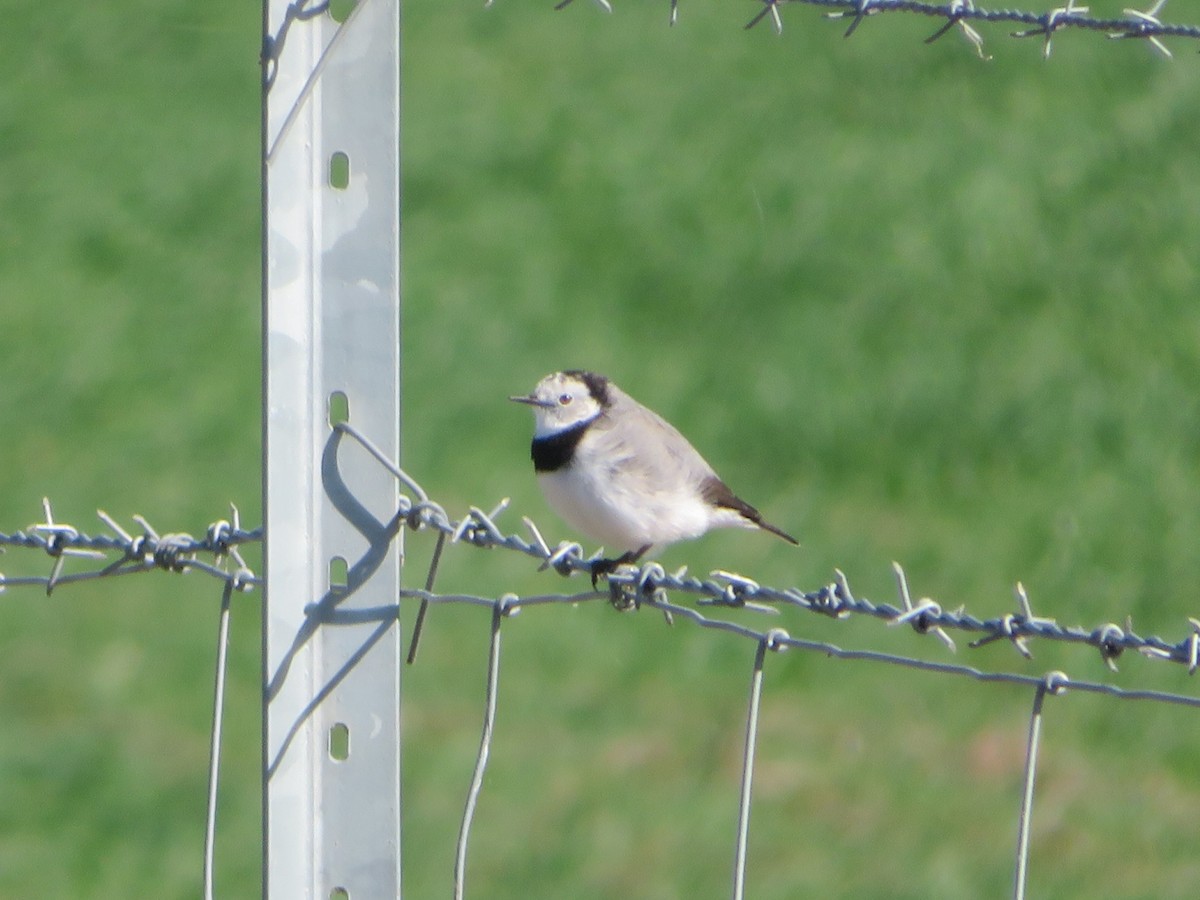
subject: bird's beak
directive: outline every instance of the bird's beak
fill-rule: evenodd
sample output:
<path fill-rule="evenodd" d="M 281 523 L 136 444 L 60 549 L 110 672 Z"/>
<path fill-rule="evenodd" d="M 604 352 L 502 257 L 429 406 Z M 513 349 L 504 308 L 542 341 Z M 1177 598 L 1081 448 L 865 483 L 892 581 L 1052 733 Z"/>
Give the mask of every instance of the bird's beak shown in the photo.
<path fill-rule="evenodd" d="M 510 401 L 546 408 L 554 406 L 552 401 L 543 400 L 533 395 L 520 395 L 509 397 Z"/>

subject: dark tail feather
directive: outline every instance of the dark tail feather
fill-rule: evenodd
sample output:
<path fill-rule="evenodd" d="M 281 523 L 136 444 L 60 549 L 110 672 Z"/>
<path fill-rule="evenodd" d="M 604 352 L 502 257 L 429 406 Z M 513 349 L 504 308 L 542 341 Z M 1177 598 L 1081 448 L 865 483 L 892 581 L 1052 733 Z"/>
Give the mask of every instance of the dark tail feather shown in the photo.
<path fill-rule="evenodd" d="M 712 476 L 702 485 L 702 494 L 706 500 L 716 506 L 734 510 L 758 527 L 776 535 L 794 545 L 800 545 L 796 539 L 776 526 L 764 520 L 758 510 L 737 496 L 717 476 Z"/>
<path fill-rule="evenodd" d="M 746 516 L 759 527 L 778 536 L 793 545 L 799 545 L 799 541 L 776 526 L 764 520 L 760 514 L 756 517 L 752 516 Z"/>

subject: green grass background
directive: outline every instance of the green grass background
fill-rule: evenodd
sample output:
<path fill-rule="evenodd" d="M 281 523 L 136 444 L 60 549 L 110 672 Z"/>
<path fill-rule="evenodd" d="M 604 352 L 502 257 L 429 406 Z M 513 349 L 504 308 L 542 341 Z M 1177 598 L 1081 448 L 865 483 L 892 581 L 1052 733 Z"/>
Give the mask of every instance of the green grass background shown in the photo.
<path fill-rule="evenodd" d="M 990 28 L 986 64 L 954 33 L 926 48 L 929 20 L 870 19 L 849 42 L 812 10 L 787 7 L 785 34 L 739 29 L 755 6 L 690 2 L 669 30 L 665 3 L 620 3 L 615 11 L 502 1 L 406 4 L 404 44 L 405 465 L 454 513 L 512 496 L 509 529 L 530 513 L 553 539 L 571 536 L 540 500 L 527 459 L 528 414 L 504 401 L 556 367 L 594 367 L 676 422 L 739 491 L 803 541 L 799 551 L 761 535 L 728 532 L 668 550 L 665 563 L 744 571 L 768 583 L 818 587 L 840 566 L 862 596 L 892 600 L 891 559 L 905 563 L 915 592 L 987 617 L 1013 610 L 1012 583 L 1023 579 L 1039 613 L 1090 626 L 1132 615 L 1139 631 L 1181 639 L 1200 583 L 1197 249 L 1200 244 L 1200 69 L 1189 45 L 1169 64 L 1138 44 L 1063 33 L 1051 58 Z M 235 500 L 248 523 L 259 523 L 259 4 L 228 1 L 168 5 L 116 0 L 106 4 L 24 4 L 7 11 L 0 46 L 1 531 L 34 523 L 48 494 L 59 518 L 96 531 L 95 508 L 198 534 Z M 750 644 L 588 604 L 530 610 L 506 623 L 497 737 L 473 836 L 467 887 L 474 897 L 702 898 L 728 895 Z M 218 586 L 205 578 L 165 576 L 0 595 L 0 898 L 197 897 Z M 793 653 L 768 660 L 747 885 L 753 898 L 1007 896 L 1030 692 Z M 1033 833 L 1031 892 L 1039 897 L 1191 897 L 1200 874 L 1195 810 L 1200 800 L 1200 714 L 1070 694 L 1048 701 Z M 478 739 L 488 623 L 485 610 L 437 608 L 405 687 L 405 878 L 409 897 L 447 896 L 457 824 Z M 237 598 L 217 860 L 220 897 L 253 897 L 259 890 L 259 596 Z M 1031 663 L 995 645 L 955 657 L 976 665 L 1196 693 L 1186 673 L 1130 657 L 1114 677 L 1090 651 L 1039 645 Z M 453 548 L 441 569 L 445 590 L 538 592 L 573 587 L 506 555 Z M 845 644 L 946 659 L 937 643 L 872 622 L 830 622 L 790 613 L 769 624 Z M 0 571 L 46 571 L 50 561 L 9 551 Z M 432 545 L 419 535 L 408 546 L 418 568 Z"/>

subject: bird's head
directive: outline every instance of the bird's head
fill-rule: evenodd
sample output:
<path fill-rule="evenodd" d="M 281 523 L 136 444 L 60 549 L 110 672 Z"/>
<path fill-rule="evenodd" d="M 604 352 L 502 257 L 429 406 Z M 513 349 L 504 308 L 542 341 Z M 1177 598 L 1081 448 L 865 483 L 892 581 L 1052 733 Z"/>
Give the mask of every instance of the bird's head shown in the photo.
<path fill-rule="evenodd" d="M 580 370 L 569 370 L 551 374 L 539 381 L 531 394 L 509 397 L 512 401 L 526 404 L 532 407 L 535 420 L 535 438 L 551 435 L 598 417 L 610 404 L 609 381 L 604 376 Z"/>

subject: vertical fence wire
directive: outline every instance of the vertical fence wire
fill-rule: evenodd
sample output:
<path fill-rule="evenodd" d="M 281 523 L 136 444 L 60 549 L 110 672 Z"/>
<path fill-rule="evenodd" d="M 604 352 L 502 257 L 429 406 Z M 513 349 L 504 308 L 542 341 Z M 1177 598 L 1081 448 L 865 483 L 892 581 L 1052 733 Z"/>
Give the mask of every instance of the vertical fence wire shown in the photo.
<path fill-rule="evenodd" d="M 469 835 L 490 752 L 497 706 L 500 651 L 501 622 L 513 597 L 506 596 L 493 603 L 487 674 L 485 709 L 479 750 L 465 805 L 457 844 L 454 877 L 454 900 L 463 900 L 465 887 L 465 873 Z"/>
<path fill-rule="evenodd" d="M 745 876 L 753 774 L 765 657 L 766 651 L 774 646 L 775 633 L 771 632 L 763 637 L 757 644 L 752 671 L 745 737 L 734 864 L 732 900 L 743 900 L 745 893 Z"/>
<path fill-rule="evenodd" d="M 232 595 L 235 581 L 231 578 L 224 585 L 219 616 L 214 683 L 214 695 L 210 744 L 207 801 L 204 845 L 203 888 L 205 900 L 214 900 L 214 870 L 217 802 L 219 779 L 220 756 L 228 654 L 228 641 Z"/>
<path fill-rule="evenodd" d="M 1021 806 L 1018 818 L 1018 835 L 1014 873 L 1013 900 L 1024 900 L 1027 880 L 1031 821 L 1034 796 L 1036 767 L 1040 746 L 1044 698 L 1047 693 L 1060 693 L 1067 677 L 1061 673 L 1049 673 L 1036 689 L 1030 718 Z"/>

